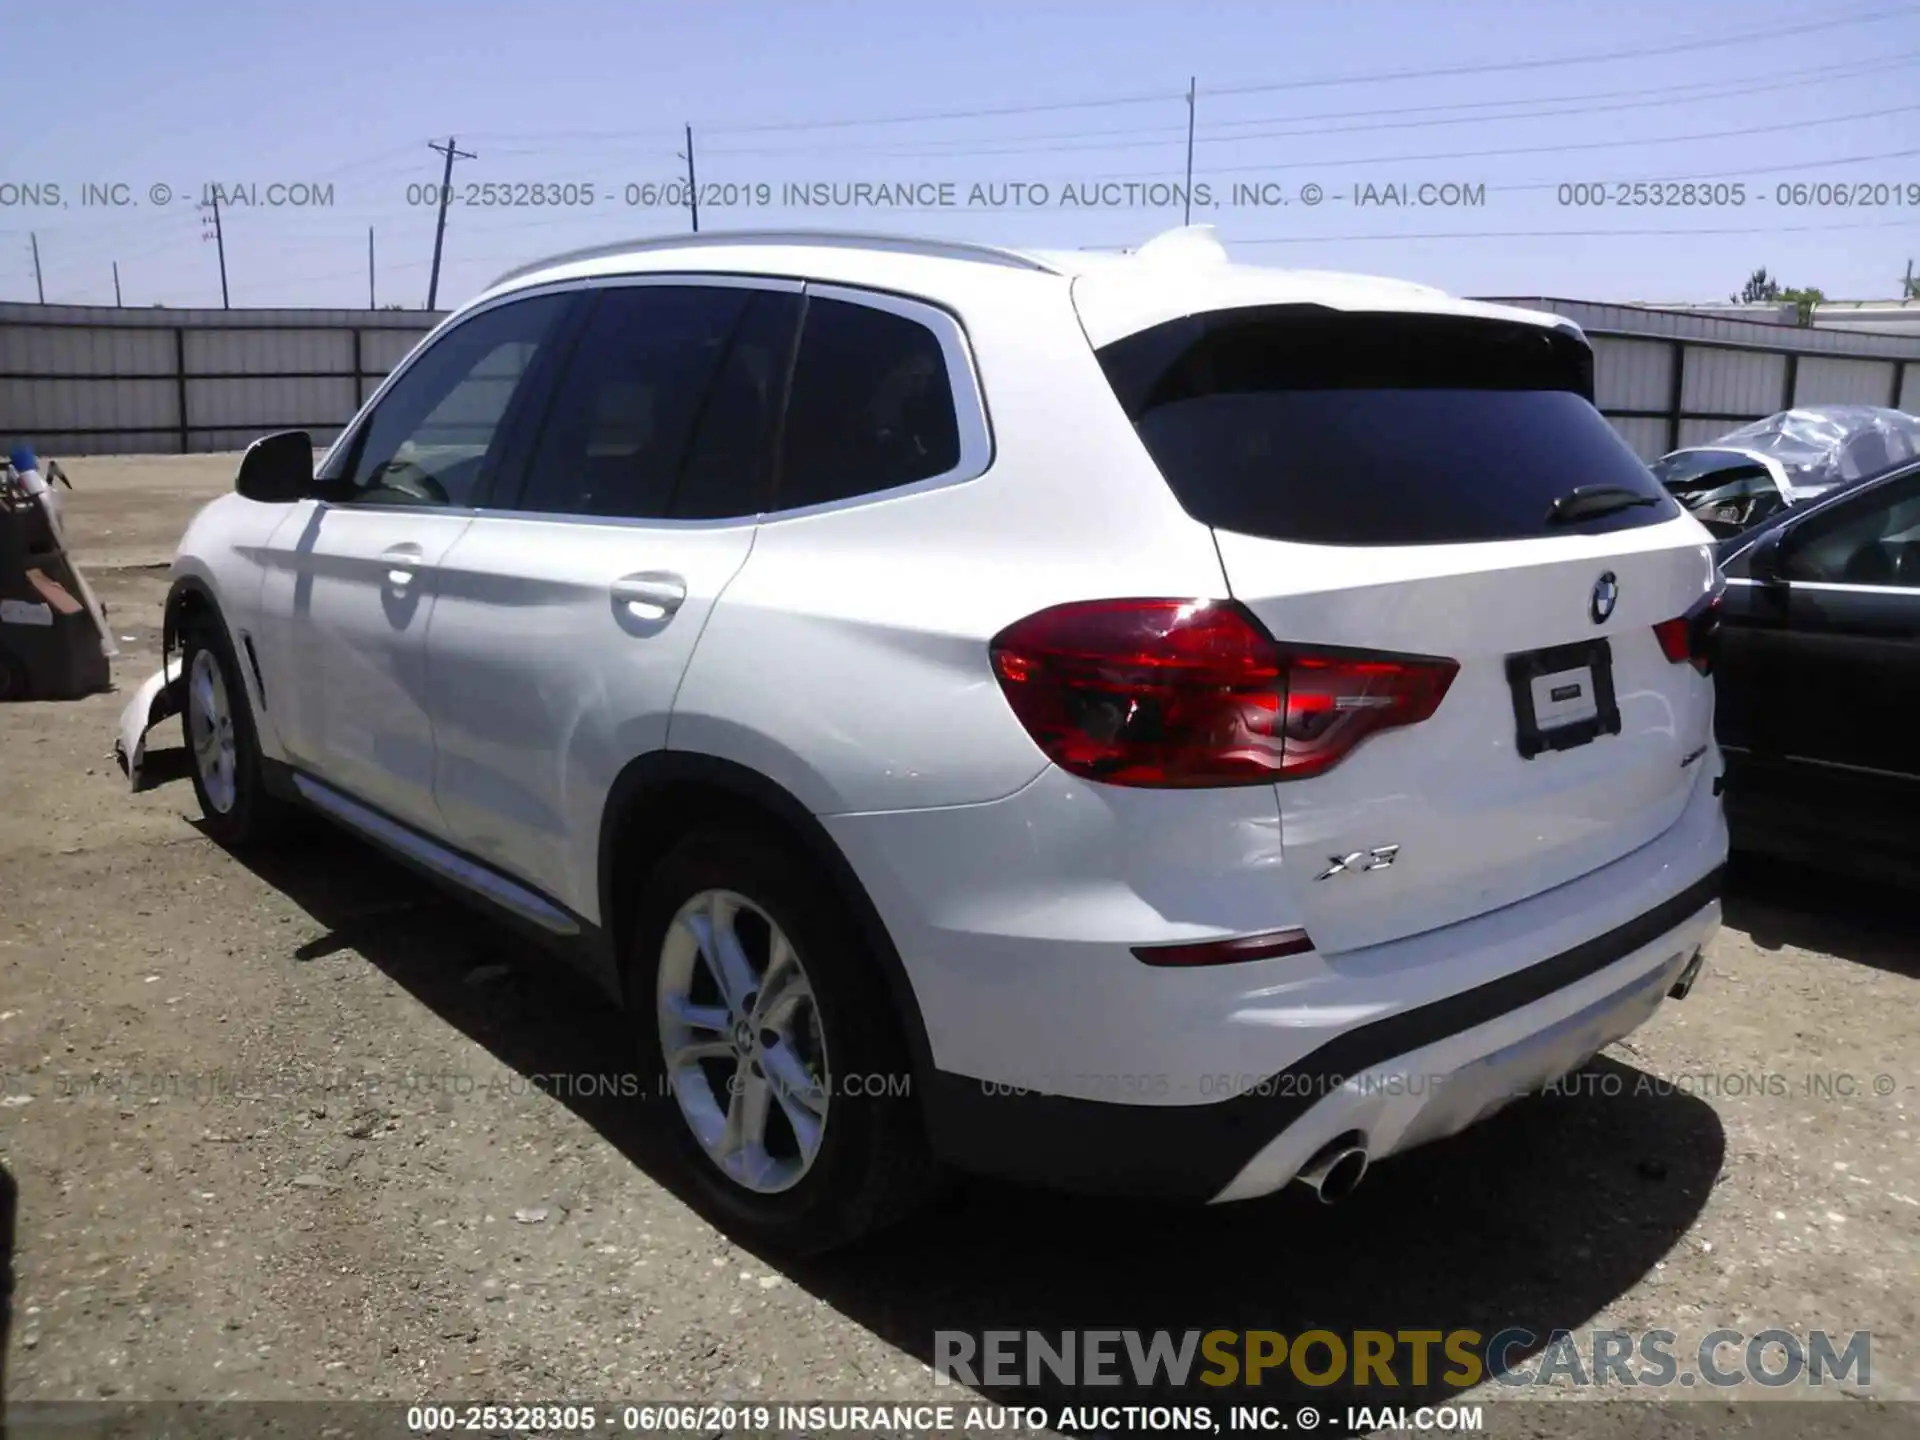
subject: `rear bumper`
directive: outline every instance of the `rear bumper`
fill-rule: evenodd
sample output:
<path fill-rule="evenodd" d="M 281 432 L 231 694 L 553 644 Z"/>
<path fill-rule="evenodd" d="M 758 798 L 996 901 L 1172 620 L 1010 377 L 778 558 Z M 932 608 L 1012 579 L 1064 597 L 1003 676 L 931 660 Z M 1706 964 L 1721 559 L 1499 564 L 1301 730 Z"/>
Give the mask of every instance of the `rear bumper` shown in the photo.
<path fill-rule="evenodd" d="M 935 1077 L 928 1103 L 928 1121 L 939 1153 L 960 1168 L 1082 1191 L 1221 1201 L 1250 1198 L 1277 1190 L 1333 1139 L 1354 1133 L 1373 1159 L 1444 1137 L 1568 1073 L 1648 1018 L 1720 924 L 1721 869 L 1717 868 L 1651 910 L 1595 938 L 1474 988 L 1355 1025 L 1273 1075 L 1244 1083 L 1233 1097 L 1204 1105 L 1127 1105 L 1038 1093 L 942 1072 Z"/>

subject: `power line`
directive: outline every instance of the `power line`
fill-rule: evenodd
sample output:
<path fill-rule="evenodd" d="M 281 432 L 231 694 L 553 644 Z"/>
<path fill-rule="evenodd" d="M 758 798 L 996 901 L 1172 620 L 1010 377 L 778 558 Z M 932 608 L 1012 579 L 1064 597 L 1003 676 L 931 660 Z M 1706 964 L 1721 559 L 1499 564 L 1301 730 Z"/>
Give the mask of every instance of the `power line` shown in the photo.
<path fill-rule="evenodd" d="M 1375 129 L 1408 128 L 1401 125 L 1334 127 L 1269 131 L 1249 130 L 1244 127 L 1276 124 L 1315 126 L 1319 121 L 1442 114 L 1547 103 L 1566 108 L 1424 121 L 1416 123 L 1498 123 L 1506 120 L 1666 106 L 1796 88 L 1903 68 L 1904 62 L 1920 59 L 1920 50 L 1874 60 L 1768 73 L 1740 85 L 1714 82 L 1692 87 L 1645 87 L 1559 96 L 1306 113 L 1214 121 L 1198 141 L 1204 144 L 1311 134 L 1358 133 Z M 938 138 L 914 144 L 709 147 L 709 154 L 775 158 L 856 153 L 932 158 L 1073 150 L 1125 149 L 1164 143 L 1184 133 L 1185 125 L 1084 130 L 968 139 Z M 1648 97 L 1643 104 L 1586 106 L 1584 102 L 1625 98 Z M 1023 142 L 1084 140 L 1102 140 L 1087 146 L 1043 144 L 1028 146 Z M 1131 144 L 1103 137 L 1142 137 Z"/>
<path fill-rule="evenodd" d="M 1920 103 L 1868 111 L 1676 136 L 1635 137 L 1524 147 L 1506 147 L 1466 152 L 1438 152 L 1426 154 L 1347 157 L 1312 161 L 1251 164 L 1211 168 L 1210 174 L 1224 174 L 1386 164 L 1538 154 L 1555 154 L 1611 148 L 1673 144 L 1783 132 L 1920 111 Z M 1158 178 L 1160 171 L 1090 177 L 1111 180 Z"/>
<path fill-rule="evenodd" d="M 1773 28 L 1737 36 L 1721 36 L 1587 54 L 1458 66 L 1378 72 L 1221 88 L 1218 95 L 1250 94 L 1418 79 L 1447 78 L 1649 58 L 1753 44 L 1907 16 L 1920 12 L 1920 6 L 1908 6 Z"/>
<path fill-rule="evenodd" d="M 1908 148 L 1887 152 L 1781 163 L 1767 166 L 1744 166 L 1734 170 L 1711 172 L 1694 171 L 1658 176 L 1611 177 L 1597 181 L 1580 182 L 1611 184 L 1627 183 L 1656 184 L 1709 180 L 1738 180 L 1755 176 L 1814 170 L 1820 168 L 1872 163 L 1920 156 L 1920 148 Z M 1556 189 L 1567 181 L 1535 181 L 1487 186 L 1489 190 L 1497 192 Z"/>
<path fill-rule="evenodd" d="M 1702 37 L 1648 46 L 1461 66 L 1419 68 L 1210 88 L 1210 94 L 1221 97 L 1373 83 L 1491 74 L 1640 59 L 1749 45 L 1920 13 L 1920 6 L 1909 5 L 1773 28 L 1744 35 Z M 738 134 L 920 123 L 1165 102 L 1183 99 L 1181 92 L 1157 92 L 1144 95 L 1098 97 L 1071 102 L 803 121 L 710 127 L 710 134 Z"/>

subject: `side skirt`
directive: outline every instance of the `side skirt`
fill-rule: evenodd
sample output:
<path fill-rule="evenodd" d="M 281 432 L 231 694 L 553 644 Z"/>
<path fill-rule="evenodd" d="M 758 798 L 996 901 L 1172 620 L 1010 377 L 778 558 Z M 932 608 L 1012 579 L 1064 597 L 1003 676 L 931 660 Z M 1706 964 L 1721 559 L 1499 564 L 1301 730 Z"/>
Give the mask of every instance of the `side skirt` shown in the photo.
<path fill-rule="evenodd" d="M 618 1004 L 622 1000 L 618 965 L 610 935 L 555 900 L 442 843 L 285 763 L 262 759 L 263 778 L 273 795 L 321 816 L 369 843 L 475 909 L 576 968 Z"/>

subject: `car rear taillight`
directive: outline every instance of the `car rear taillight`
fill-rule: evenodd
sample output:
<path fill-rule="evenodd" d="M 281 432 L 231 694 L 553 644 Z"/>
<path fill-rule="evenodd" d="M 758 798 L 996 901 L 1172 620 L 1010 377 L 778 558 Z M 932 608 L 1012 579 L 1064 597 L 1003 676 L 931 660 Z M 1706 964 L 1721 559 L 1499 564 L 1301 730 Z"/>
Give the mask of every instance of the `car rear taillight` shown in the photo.
<path fill-rule="evenodd" d="M 1459 666 L 1449 659 L 1281 645 L 1239 604 L 1229 601 L 1127 599 L 1073 603 L 1038 612 L 1008 627 L 990 642 L 993 670 L 1017 718 L 1050 760 L 1074 774 L 1111 784 L 1140 787 L 1214 787 L 1266 783 L 1323 774 L 1376 731 L 1422 722 L 1437 710 Z"/>
<path fill-rule="evenodd" d="M 1653 628 L 1663 653 L 1671 664 L 1690 663 L 1703 675 L 1711 673 L 1714 643 L 1719 629 L 1722 594 L 1717 590 L 1686 614 L 1656 624 Z"/>

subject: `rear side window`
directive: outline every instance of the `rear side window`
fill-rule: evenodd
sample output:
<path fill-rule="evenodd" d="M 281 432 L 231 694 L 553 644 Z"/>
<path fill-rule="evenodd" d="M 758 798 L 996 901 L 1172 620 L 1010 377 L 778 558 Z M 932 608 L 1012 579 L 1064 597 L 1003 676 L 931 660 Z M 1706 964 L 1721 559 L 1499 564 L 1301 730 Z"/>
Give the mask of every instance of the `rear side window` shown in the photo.
<path fill-rule="evenodd" d="M 1591 354 L 1577 337 L 1529 325 L 1462 317 L 1343 313 L 1309 305 L 1208 313 L 1165 324 L 1106 346 L 1098 355 L 1106 375 L 1149 452 L 1189 515 L 1214 527 L 1264 538 L 1332 545 L 1380 546 L 1475 542 L 1618 530 L 1671 520 L 1680 509 L 1591 403 Z M 1556 507 L 1555 501 L 1591 487 L 1606 504 Z"/>
<path fill-rule="evenodd" d="M 924 324 L 876 307 L 817 297 L 808 301 L 787 410 L 778 506 L 785 510 L 884 491 L 947 473 L 960 464 L 960 437 L 951 379 L 939 339 Z"/>

